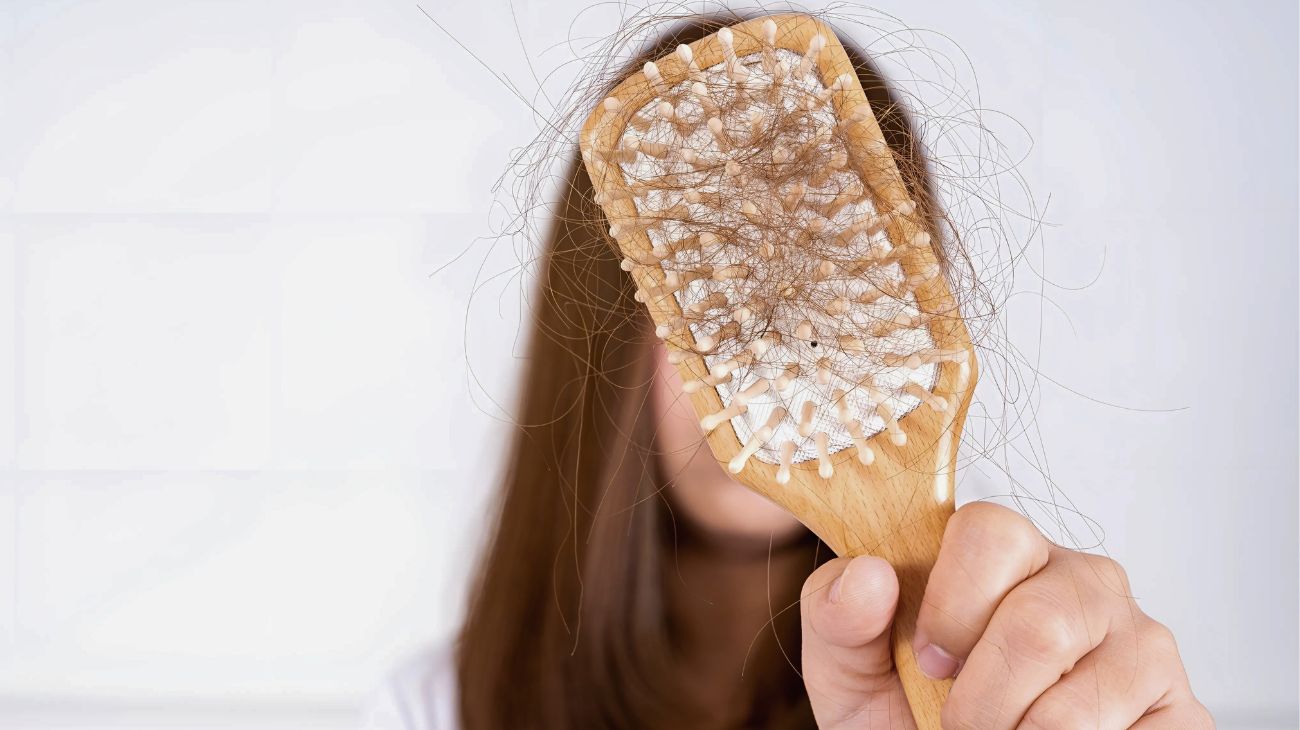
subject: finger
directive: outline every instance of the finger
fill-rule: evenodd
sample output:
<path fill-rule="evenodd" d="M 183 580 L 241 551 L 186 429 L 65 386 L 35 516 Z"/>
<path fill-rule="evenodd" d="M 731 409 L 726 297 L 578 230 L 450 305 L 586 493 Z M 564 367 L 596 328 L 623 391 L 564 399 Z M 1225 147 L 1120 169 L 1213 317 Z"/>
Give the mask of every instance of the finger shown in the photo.
<path fill-rule="evenodd" d="M 1028 519 L 1009 509 L 991 503 L 975 502 L 958 509 L 947 525 L 938 558 L 928 580 L 913 642 L 920 669 L 934 678 L 952 677 L 983 634 L 998 605 L 1012 589 L 1041 570 L 1048 562 L 1050 545 Z"/>
<path fill-rule="evenodd" d="M 1033 702 L 1020 724 L 1021 728 L 1089 727 L 1100 730 L 1129 728 L 1171 691 L 1176 684 L 1187 681 L 1169 630 L 1144 616 L 1138 627 L 1114 631 L 1096 648 Z"/>
<path fill-rule="evenodd" d="M 840 558 L 824 564 L 808 578 L 803 589 L 801 605 L 803 632 L 803 675 L 813 711 L 820 728 L 866 728 L 873 722 L 888 727 L 912 727 L 910 714 L 890 654 L 890 628 L 898 598 L 897 575 L 885 560 L 868 555 L 852 559 Z"/>
<path fill-rule="evenodd" d="M 1169 704 L 1152 711 L 1130 726 L 1134 730 L 1213 730 L 1215 722 L 1208 710 L 1196 700 L 1189 691 Z"/>
<path fill-rule="evenodd" d="M 1208 710 L 1196 699 L 1190 688 L 1184 667 L 1171 631 L 1159 623 L 1147 619 L 1139 638 L 1149 652 L 1168 656 L 1170 667 L 1165 672 L 1173 677 L 1172 686 L 1143 716 L 1130 726 L 1139 730 L 1164 730 L 1176 728 L 1184 730 L 1214 729 L 1215 722 Z"/>
<path fill-rule="evenodd" d="M 1128 603 L 1116 600 L 1114 591 L 1097 580 L 1098 564 L 1108 559 L 1056 549 L 1047 567 L 1011 591 L 996 610 L 983 637 L 976 643 L 955 681 L 942 715 L 955 726 L 977 728 L 1013 728 L 1033 702 L 1105 639 L 1119 614 L 1129 619 Z"/>

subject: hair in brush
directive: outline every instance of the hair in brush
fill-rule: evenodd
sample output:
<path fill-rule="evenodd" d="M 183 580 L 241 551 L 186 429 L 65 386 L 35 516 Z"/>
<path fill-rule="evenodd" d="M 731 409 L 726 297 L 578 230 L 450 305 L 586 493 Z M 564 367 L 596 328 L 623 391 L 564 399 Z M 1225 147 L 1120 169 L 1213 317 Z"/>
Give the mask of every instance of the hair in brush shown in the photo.
<path fill-rule="evenodd" d="M 777 46 L 777 21 L 762 21 L 763 49 L 740 60 L 730 27 L 716 33 L 726 62 L 701 70 L 689 45 L 679 45 L 674 57 L 689 71 L 670 89 L 655 61 L 644 64 L 643 75 L 656 97 L 636 110 L 614 95 L 603 101 L 604 111 L 626 125 L 611 147 L 588 135 L 585 160 L 600 188 L 596 199 L 610 213 L 609 233 L 627 255 L 622 264 L 638 284 L 637 297 L 658 314 L 656 332 L 672 349 L 670 361 L 694 364 L 685 392 L 715 388 L 723 406 L 700 419 L 706 433 L 729 421 L 745 447 L 727 465 L 738 474 L 750 457 L 781 465 L 776 481 L 788 482 L 791 465 L 817 458 L 822 477 L 834 473 L 833 453 L 852 447 L 863 464 L 875 461 L 867 438 L 884 430 L 898 446 L 908 438 L 897 421 L 917 406 L 947 410 L 947 399 L 932 392 L 941 362 L 967 362 L 967 347 L 942 346 L 930 332 L 960 321 L 951 296 L 925 286 L 942 276 L 926 211 L 904 189 L 880 190 L 849 162 L 856 157 L 869 165 L 889 153 L 881 135 L 855 136 L 853 124 L 877 124 L 865 99 L 840 118 L 832 102 L 840 88 L 858 84 L 847 71 L 824 87 L 816 65 L 828 36 L 815 32 L 802 55 Z"/>

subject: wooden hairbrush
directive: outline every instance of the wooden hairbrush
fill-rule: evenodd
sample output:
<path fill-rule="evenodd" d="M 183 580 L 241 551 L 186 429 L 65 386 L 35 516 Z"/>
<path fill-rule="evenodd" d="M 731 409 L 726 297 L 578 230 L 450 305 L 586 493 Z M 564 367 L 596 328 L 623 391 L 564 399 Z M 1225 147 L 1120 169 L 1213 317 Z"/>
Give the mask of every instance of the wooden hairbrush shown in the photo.
<path fill-rule="evenodd" d="M 888 559 L 898 572 L 901 596 L 893 629 L 894 659 L 919 728 L 936 728 L 951 681 L 932 681 L 920 673 L 910 645 L 924 588 L 953 504 L 953 476 L 959 437 L 977 375 L 973 348 L 933 244 L 934 227 L 910 194 L 848 56 L 830 27 L 808 15 L 786 14 L 744 21 L 685 46 L 629 76 L 591 114 L 581 130 L 581 154 L 628 271 L 681 375 L 714 455 L 744 484 L 788 509 L 841 556 L 872 554 Z"/>

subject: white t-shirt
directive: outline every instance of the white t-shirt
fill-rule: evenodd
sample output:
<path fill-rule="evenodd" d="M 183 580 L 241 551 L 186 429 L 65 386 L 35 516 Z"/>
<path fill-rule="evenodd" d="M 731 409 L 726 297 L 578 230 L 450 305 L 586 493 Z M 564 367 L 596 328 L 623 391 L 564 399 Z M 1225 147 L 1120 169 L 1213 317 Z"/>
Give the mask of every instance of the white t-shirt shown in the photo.
<path fill-rule="evenodd" d="M 458 730 L 456 675 L 452 652 L 447 646 L 424 651 L 408 659 L 391 672 L 384 684 L 371 698 L 363 712 L 361 727 L 365 730 Z"/>

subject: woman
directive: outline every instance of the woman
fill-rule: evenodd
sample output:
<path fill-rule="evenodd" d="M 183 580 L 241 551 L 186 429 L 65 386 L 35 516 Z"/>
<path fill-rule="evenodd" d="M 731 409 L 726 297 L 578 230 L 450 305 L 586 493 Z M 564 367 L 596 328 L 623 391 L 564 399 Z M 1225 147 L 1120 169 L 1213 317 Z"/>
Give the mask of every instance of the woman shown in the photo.
<path fill-rule="evenodd" d="M 609 240 L 605 222 L 575 151 L 562 204 L 547 242 L 525 376 L 520 427 L 509 454 L 500 510 L 453 656 L 429 656 L 399 675 L 371 717 L 371 726 L 479 730 L 510 728 L 824 728 L 911 727 L 911 717 L 892 665 L 888 637 L 899 584 L 890 565 L 879 558 L 837 559 L 791 516 L 730 479 L 710 454 L 686 399 Z M 1208 714 L 1193 696 L 1169 630 L 1141 614 L 1116 563 L 1051 545 L 1023 516 L 998 506 L 978 503 L 962 507 L 951 521 L 927 590 L 914 647 L 923 670 L 935 677 L 957 676 L 943 715 L 948 727 L 1188 728 L 1213 726 Z M 909 124 L 869 62 L 851 48 L 863 86 L 918 201 L 934 200 Z M 698 21 L 671 34 L 628 68 L 716 30 L 718 22 Z"/>

